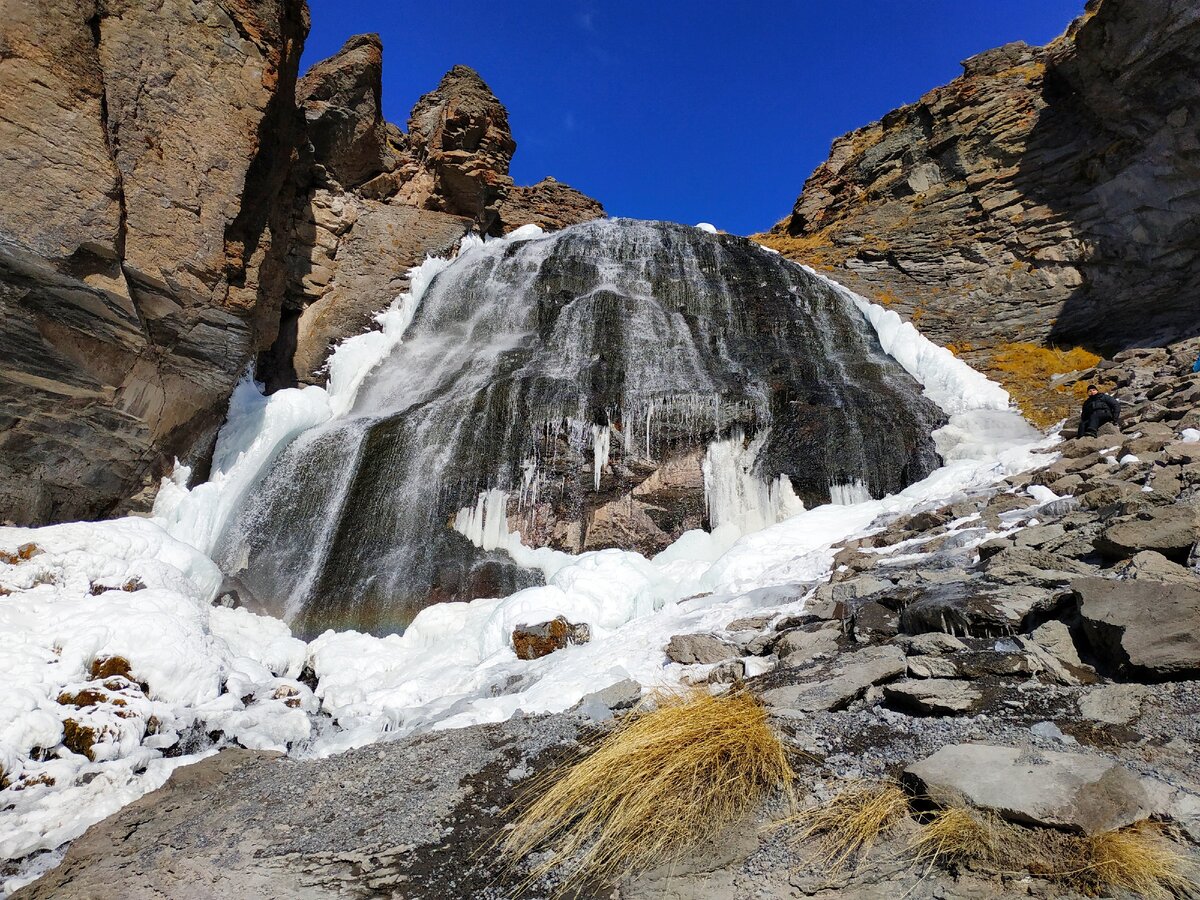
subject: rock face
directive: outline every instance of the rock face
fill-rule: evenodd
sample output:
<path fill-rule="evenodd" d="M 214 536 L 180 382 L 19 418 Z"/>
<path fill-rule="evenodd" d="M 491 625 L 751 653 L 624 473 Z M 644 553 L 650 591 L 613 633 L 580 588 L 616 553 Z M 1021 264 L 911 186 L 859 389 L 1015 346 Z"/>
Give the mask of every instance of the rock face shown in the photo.
<path fill-rule="evenodd" d="M 1174 0 L 1090 0 L 1085 13 L 1061 38 L 1042 48 L 1010 44 L 966 60 L 962 77 L 834 142 L 829 158 L 807 181 L 791 215 L 763 238 L 766 243 L 897 309 L 934 338 L 983 354 L 1008 341 L 1048 341 L 1109 351 L 1193 336 L 1200 327 L 1194 308 L 1200 284 L 1200 198 L 1194 163 L 1200 114 L 1200 86 L 1192 75 L 1200 64 L 1200 8 Z"/>
<path fill-rule="evenodd" d="M 0 372 L 0 510 L 20 524 L 99 516 L 139 488 L 147 472 L 204 443 L 222 415 L 232 385 L 256 350 L 274 339 L 283 292 L 282 263 L 286 187 L 300 126 L 292 101 L 298 59 L 309 22 L 302 0 L 218 3 L 171 0 L 152 9 L 141 3 L 56 0 L 50 3 L 17 2 L 7 6 L 0 75 L 0 178 L 7 187 L 0 213 L 0 340 L 7 349 Z"/>
<path fill-rule="evenodd" d="M 407 287 L 406 271 L 429 254 L 445 254 L 472 228 L 497 233 L 532 220 L 552 228 L 604 214 L 598 204 L 552 181 L 518 190 L 506 173 L 515 146 L 503 107 L 475 72 L 458 66 L 416 106 L 407 136 L 381 116 L 382 47 L 376 35 L 357 36 L 297 83 L 297 67 L 309 20 L 303 0 L 269 0 L 263 3 L 170 0 L 153 8 L 129 1 L 55 0 L 45 4 L 19 0 L 7 9 L 0 72 L 0 176 L 7 187 L 0 217 L 0 395 L 0 515 L 21 525 L 100 516 L 126 508 L 127 498 L 155 485 L 175 457 L 203 466 L 233 385 L 253 359 L 269 389 L 315 381 L 332 343 L 372 326 L 371 316 Z"/>

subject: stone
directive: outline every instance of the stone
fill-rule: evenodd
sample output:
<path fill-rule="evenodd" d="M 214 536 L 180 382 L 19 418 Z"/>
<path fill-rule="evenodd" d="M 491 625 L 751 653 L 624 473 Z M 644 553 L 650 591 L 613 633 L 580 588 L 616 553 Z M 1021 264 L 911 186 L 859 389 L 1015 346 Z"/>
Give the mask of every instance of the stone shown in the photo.
<path fill-rule="evenodd" d="M 967 681 L 937 678 L 927 680 L 894 682 L 883 686 L 884 697 L 892 707 L 905 711 L 914 711 L 922 714 L 949 715 L 972 711 L 978 708 L 983 699 L 982 693 Z"/>
<path fill-rule="evenodd" d="M 1132 684 L 1112 684 L 1095 687 L 1080 697 L 1078 703 L 1080 714 L 1086 718 L 1110 725 L 1126 725 L 1137 719 L 1141 712 L 1142 706 L 1149 694 L 1149 689 L 1142 685 Z"/>
<path fill-rule="evenodd" d="M 818 657 L 834 654 L 838 651 L 838 639 L 841 634 L 840 624 L 834 622 L 820 624 L 815 627 L 794 629 L 783 633 L 775 643 L 773 649 L 785 666 L 797 666 L 805 664 Z"/>
<path fill-rule="evenodd" d="M 1079 656 L 1072 636 L 1066 624 L 1058 620 L 1050 620 L 1032 631 L 1031 638 L 1054 657 L 1062 662 L 1075 666 L 1083 666 L 1082 661 Z"/>
<path fill-rule="evenodd" d="M 950 635 L 936 632 L 930 632 L 904 638 L 904 645 L 909 655 L 923 655 L 936 656 L 965 650 L 966 646 L 962 641 Z"/>
<path fill-rule="evenodd" d="M 1123 579 L 1138 579 L 1200 585 L 1200 577 L 1193 568 L 1169 560 L 1158 552 L 1147 550 L 1137 553 L 1129 559 L 1113 567 L 1112 573 Z"/>
<path fill-rule="evenodd" d="M 715 665 L 708 675 L 706 681 L 710 684 L 729 684 L 743 681 L 748 673 L 745 661 L 741 659 L 729 659 Z"/>
<path fill-rule="evenodd" d="M 1148 511 L 1110 524 L 1096 541 L 1096 549 L 1109 558 L 1123 559 L 1131 557 L 1143 550 L 1151 550 L 1179 563 L 1184 563 L 1192 547 L 1200 538 L 1200 510 L 1190 504 L 1178 504 Z"/>
<path fill-rule="evenodd" d="M 506 233 L 525 224 L 535 224 L 546 230 L 555 230 L 606 216 L 605 210 L 600 203 L 577 190 L 550 177 L 530 186 L 515 186 L 509 189 L 496 206 L 502 230 Z"/>
<path fill-rule="evenodd" d="M 1118 581 L 1097 577 L 1075 579 L 1071 586 L 1078 605 L 1082 629 L 1099 660 L 1116 671 L 1147 675 L 1160 679 L 1192 678 L 1200 672 L 1200 587 L 1191 584 L 1137 580 Z"/>
<path fill-rule="evenodd" d="M 685 665 L 717 663 L 737 656 L 735 649 L 711 634 L 684 634 L 672 636 L 664 651 L 671 661 Z"/>
<path fill-rule="evenodd" d="M 907 673 L 910 677 L 921 678 L 946 678 L 950 679 L 958 677 L 960 673 L 956 662 L 950 657 L 932 656 L 910 656 L 907 660 Z"/>
<path fill-rule="evenodd" d="M 1161 781 L 1136 775 L 1124 767 L 1105 758 L 1079 753 L 1054 752 L 979 744 L 948 745 L 904 770 L 903 780 L 916 793 L 941 806 L 970 806 L 991 811 L 1010 821 L 1060 829 L 1089 835 L 1114 830 L 1167 812 L 1174 791 Z"/>
<path fill-rule="evenodd" d="M 642 687 L 638 682 L 631 679 L 624 679 L 598 691 L 587 694 L 580 701 L 573 710 L 597 705 L 609 711 L 618 711 L 632 708 L 638 704 L 642 697 Z"/>
<path fill-rule="evenodd" d="M 1018 545 L 1005 549 L 987 559 L 980 567 L 990 580 L 1007 584 L 1036 585 L 1050 587 L 1068 584 L 1073 576 L 1090 572 L 1090 567 L 1076 560 Z M 1060 537 L 1066 530 L 1061 530 L 1052 537 Z"/>
<path fill-rule="evenodd" d="M 870 601 L 857 607 L 852 618 L 852 630 L 855 640 L 862 642 L 885 639 L 897 634 L 899 629 L 899 616 L 895 611 L 880 603 Z"/>
<path fill-rule="evenodd" d="M 1018 633 L 1030 616 L 1052 609 L 1056 605 L 1059 592 L 1048 588 L 1022 584 L 1004 585 L 975 580 L 967 580 L 927 586 L 916 592 L 915 598 L 903 608 L 900 619 L 902 630 L 911 634 L 938 631 L 961 636 L 984 637 L 999 637 Z"/>
<path fill-rule="evenodd" d="M 893 646 L 872 646 L 853 653 L 841 654 L 830 663 L 815 670 L 804 670 L 804 681 L 766 690 L 762 694 L 763 701 L 777 716 L 790 717 L 826 710 L 842 709 L 861 696 L 872 686 L 901 675 L 907 670 L 903 651 Z"/>
<path fill-rule="evenodd" d="M 515 653 L 519 659 L 530 660 L 539 658 L 571 645 L 589 643 L 591 636 L 590 627 L 586 623 L 576 624 L 569 622 L 565 617 L 559 616 L 552 620 L 532 625 L 517 625 L 512 634 L 512 642 Z"/>

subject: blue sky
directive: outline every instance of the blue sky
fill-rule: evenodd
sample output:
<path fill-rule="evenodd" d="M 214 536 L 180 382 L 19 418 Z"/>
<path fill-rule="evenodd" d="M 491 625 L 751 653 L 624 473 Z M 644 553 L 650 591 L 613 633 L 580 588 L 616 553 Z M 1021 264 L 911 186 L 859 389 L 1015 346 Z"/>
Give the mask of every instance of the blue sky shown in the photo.
<path fill-rule="evenodd" d="M 741 235 L 763 230 L 787 215 L 806 177 L 827 156 L 831 140 L 958 76 L 962 58 L 1011 40 L 1045 44 L 1082 11 L 1084 0 L 801 0 L 774 3 L 628 0 L 589 3 L 576 0 L 457 0 L 445 3 L 382 3 L 377 0 L 310 0 L 312 27 L 302 67 L 333 54 L 350 34 L 380 32 L 384 43 L 384 113 L 403 128 L 413 103 L 455 63 L 477 69 L 507 108 L 518 147 L 510 173 L 523 185 L 550 174 L 601 200 L 610 214 L 693 223 L 704 220 Z"/>

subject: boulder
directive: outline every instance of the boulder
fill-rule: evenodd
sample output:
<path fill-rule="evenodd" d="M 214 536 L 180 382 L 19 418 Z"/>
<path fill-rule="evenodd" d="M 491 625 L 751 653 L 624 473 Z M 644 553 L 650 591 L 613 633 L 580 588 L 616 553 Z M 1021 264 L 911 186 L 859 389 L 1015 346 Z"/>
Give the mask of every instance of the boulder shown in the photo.
<path fill-rule="evenodd" d="M 1184 563 L 1191 549 L 1200 539 L 1200 509 L 1191 504 L 1178 504 L 1147 511 L 1110 524 L 1096 541 L 1096 549 L 1109 558 L 1125 559 L 1145 550 L 1154 551 L 1171 560 Z"/>
<path fill-rule="evenodd" d="M 1200 586 L 1200 577 L 1193 568 L 1171 561 L 1158 552 L 1148 550 L 1139 552 L 1126 561 L 1113 567 L 1113 573 L 1123 579 L 1136 579 L 1190 584 Z"/>
<path fill-rule="evenodd" d="M 1080 714 L 1086 718 L 1109 725 L 1128 725 L 1140 715 L 1143 703 L 1149 695 L 1149 688 L 1143 685 L 1131 684 L 1111 684 L 1096 687 L 1080 697 L 1078 703 Z"/>
<path fill-rule="evenodd" d="M 949 745 L 905 769 L 903 779 L 913 792 L 941 806 L 971 806 L 993 812 L 1012 822 L 1057 828 L 1083 834 L 1095 834 L 1116 829 L 1165 813 L 1170 808 L 1173 790 L 1163 782 L 1136 775 L 1119 764 L 1098 756 L 976 744 Z"/>
<path fill-rule="evenodd" d="M 903 645 L 910 656 L 939 656 L 950 653 L 954 653 L 966 649 L 966 645 L 959 639 L 947 634 L 935 632 L 928 632 L 896 640 Z"/>
<path fill-rule="evenodd" d="M 838 651 L 838 639 L 841 634 L 841 626 L 835 622 L 828 622 L 784 632 L 774 645 L 773 649 L 785 666 L 798 666 L 806 664 L 816 658 L 833 654 Z"/>
<path fill-rule="evenodd" d="M 972 711 L 978 708 L 983 699 L 983 693 L 966 681 L 936 678 L 926 680 L 894 682 L 883 686 L 883 694 L 888 703 L 897 709 L 925 714 L 948 715 Z"/>
<path fill-rule="evenodd" d="M 672 636 L 664 651 L 671 661 L 686 665 L 701 664 L 711 664 L 734 658 L 737 654 L 735 649 L 712 634 L 684 634 Z"/>
<path fill-rule="evenodd" d="M 1200 587 L 1193 584 L 1136 580 L 1119 581 L 1096 577 L 1076 579 L 1071 586 L 1077 601 L 1082 628 L 1095 654 L 1103 664 L 1119 672 L 1162 679 L 1190 678 L 1200 674 Z"/>
<path fill-rule="evenodd" d="M 933 630 L 961 636 L 996 637 L 1018 634 L 1029 615 L 1053 608 L 1060 592 L 1048 588 L 1025 584 L 1001 585 L 978 579 L 926 586 L 916 592 L 915 598 L 902 609 L 900 620 L 902 630 L 912 635 Z"/>
<path fill-rule="evenodd" d="M 906 668 L 904 653 L 896 646 L 872 646 L 854 653 L 843 654 L 827 665 L 803 671 L 803 681 L 765 690 L 762 695 L 763 700 L 775 714 L 786 717 L 803 715 L 819 711 L 843 709 L 866 692 L 869 687 L 902 675 Z"/>
<path fill-rule="evenodd" d="M 526 660 L 536 659 L 571 645 L 588 643 L 591 637 L 590 628 L 587 624 L 575 624 L 560 616 L 552 620 L 532 625 L 517 625 L 512 634 L 512 644 L 518 658 Z"/>

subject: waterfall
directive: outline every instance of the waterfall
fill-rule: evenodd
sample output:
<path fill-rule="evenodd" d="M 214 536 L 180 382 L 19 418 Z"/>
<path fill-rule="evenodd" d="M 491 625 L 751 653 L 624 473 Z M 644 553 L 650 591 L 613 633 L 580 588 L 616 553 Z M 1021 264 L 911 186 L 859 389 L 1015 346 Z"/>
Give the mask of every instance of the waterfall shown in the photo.
<path fill-rule="evenodd" d="M 244 495 L 216 541 L 215 559 L 266 607 L 286 616 L 304 634 L 331 627 L 394 630 L 431 602 L 501 595 L 540 579 L 503 551 L 517 531 L 528 544 L 575 551 L 635 542 L 635 550 L 664 546 L 688 528 L 732 523 L 753 531 L 808 505 L 888 494 L 924 477 L 940 463 L 930 434 L 944 419 L 913 379 L 882 349 L 875 331 L 851 298 L 822 279 L 740 238 L 664 223 L 604 219 L 534 239 L 491 244 L 439 272 L 415 308 L 403 342 L 362 379 L 355 396 L 326 421 L 300 433 Z"/>

